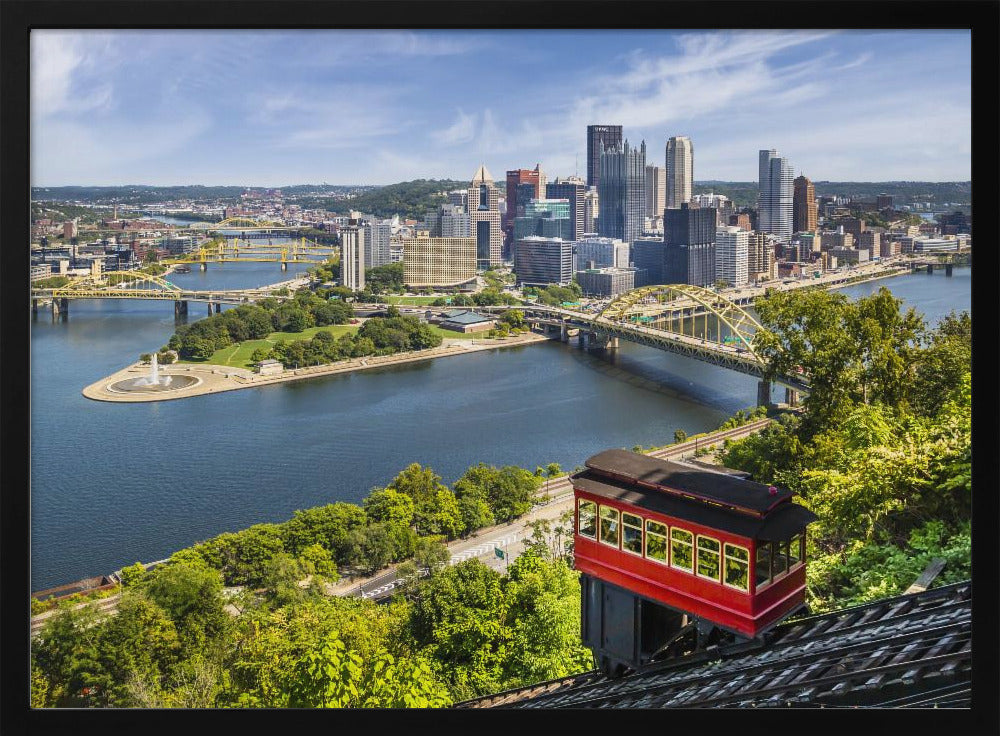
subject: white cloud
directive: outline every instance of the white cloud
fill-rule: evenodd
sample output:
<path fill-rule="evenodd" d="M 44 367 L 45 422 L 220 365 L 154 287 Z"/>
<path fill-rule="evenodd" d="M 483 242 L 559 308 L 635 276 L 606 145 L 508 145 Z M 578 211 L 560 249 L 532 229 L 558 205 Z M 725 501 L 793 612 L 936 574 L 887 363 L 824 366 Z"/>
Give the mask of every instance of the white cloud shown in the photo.
<path fill-rule="evenodd" d="M 468 115 L 459 109 L 455 120 L 452 125 L 443 130 L 437 131 L 431 131 L 430 136 L 439 144 L 447 146 L 466 143 L 472 140 L 475 134 L 475 130 L 477 123 L 477 114 Z"/>
<path fill-rule="evenodd" d="M 195 138 L 210 128 L 211 120 L 207 115 L 187 110 L 183 117 L 136 126 L 127 122 L 96 126 L 88 125 L 66 118 L 51 119 L 37 126 L 32 136 L 31 177 L 33 185 L 46 185 L 50 182 L 87 184 L 98 180 L 122 183 L 141 183 L 149 180 L 151 175 L 161 176 L 159 171 L 151 172 L 150 162 L 171 167 L 169 156 L 187 147 Z"/>

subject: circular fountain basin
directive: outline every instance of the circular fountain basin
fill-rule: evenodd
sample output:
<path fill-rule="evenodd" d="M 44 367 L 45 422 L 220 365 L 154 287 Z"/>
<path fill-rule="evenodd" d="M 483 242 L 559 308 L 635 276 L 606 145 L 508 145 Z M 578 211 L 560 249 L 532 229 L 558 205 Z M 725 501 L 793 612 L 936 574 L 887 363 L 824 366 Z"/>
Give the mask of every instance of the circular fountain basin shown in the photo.
<path fill-rule="evenodd" d="M 201 379 L 193 376 L 185 375 L 161 375 L 157 383 L 152 383 L 148 376 L 126 379 L 114 382 L 107 386 L 108 391 L 119 393 L 160 393 L 174 391 L 192 387 L 201 383 Z"/>

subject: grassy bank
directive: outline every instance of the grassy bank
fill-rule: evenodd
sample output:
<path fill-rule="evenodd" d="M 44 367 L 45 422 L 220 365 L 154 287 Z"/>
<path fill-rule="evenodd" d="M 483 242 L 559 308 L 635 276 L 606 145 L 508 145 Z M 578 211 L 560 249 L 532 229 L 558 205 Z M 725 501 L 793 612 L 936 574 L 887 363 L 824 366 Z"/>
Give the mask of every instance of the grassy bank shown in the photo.
<path fill-rule="evenodd" d="M 289 342 L 296 340 L 308 340 L 315 336 L 318 332 L 327 331 L 337 338 L 344 334 L 354 334 L 358 329 L 360 325 L 329 325 L 325 326 L 308 328 L 299 333 L 283 332 L 272 332 L 266 339 L 250 340 L 223 348 L 218 350 L 205 360 L 181 359 L 178 363 L 222 365 L 230 367 L 247 368 L 253 368 L 250 357 L 256 349 L 271 349 L 280 339 Z"/>

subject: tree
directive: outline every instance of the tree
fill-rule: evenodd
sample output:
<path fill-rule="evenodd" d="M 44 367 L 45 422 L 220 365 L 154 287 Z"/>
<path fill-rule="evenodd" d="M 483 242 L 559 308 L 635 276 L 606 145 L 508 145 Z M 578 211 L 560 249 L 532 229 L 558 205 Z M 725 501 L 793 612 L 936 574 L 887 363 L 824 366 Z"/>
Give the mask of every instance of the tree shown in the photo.
<path fill-rule="evenodd" d="M 757 352 L 766 361 L 765 378 L 802 374 L 809 381 L 810 391 L 804 402 L 806 417 L 801 429 L 809 436 L 843 420 L 856 403 L 885 403 L 896 407 L 902 399 L 917 354 L 917 342 L 923 331 L 922 319 L 911 309 L 902 315 L 899 310 L 900 301 L 883 287 L 874 295 L 851 302 L 842 294 L 823 291 L 773 292 L 757 300 L 755 306 L 765 330 L 758 331 L 754 339 Z"/>
<path fill-rule="evenodd" d="M 149 574 L 144 565 L 140 562 L 136 562 L 134 565 L 121 568 L 121 584 L 123 588 L 130 588 L 141 584 L 144 580 L 148 579 Z"/>
<path fill-rule="evenodd" d="M 357 505 L 344 502 L 337 503 L 294 512 L 292 519 L 281 525 L 281 533 L 287 550 L 298 556 L 306 546 L 318 544 L 331 552 L 335 560 L 343 563 L 349 556 L 348 537 L 353 529 L 364 526 L 367 522 L 365 511 Z"/>
<path fill-rule="evenodd" d="M 450 553 L 442 540 L 441 536 L 420 537 L 416 542 L 414 550 L 414 561 L 419 569 L 427 569 L 431 575 L 446 567 L 451 557 Z"/>
<path fill-rule="evenodd" d="M 526 325 L 524 319 L 523 312 L 520 310 L 509 310 L 500 317 L 501 321 L 507 324 L 511 329 L 523 329 Z"/>
<path fill-rule="evenodd" d="M 526 513 L 532 506 L 541 483 L 541 479 L 526 470 L 515 466 L 506 466 L 499 469 L 482 463 L 471 467 L 455 483 L 456 496 L 485 500 L 495 521 L 503 523 Z"/>
<path fill-rule="evenodd" d="M 675 429 L 673 437 L 676 444 L 683 443 L 687 438 L 687 433 L 682 429 Z"/>
<path fill-rule="evenodd" d="M 149 598 L 163 609 L 174 623 L 186 651 L 202 649 L 208 644 L 219 639 L 229 624 L 229 618 L 223 609 L 221 573 L 206 567 L 175 563 L 170 563 L 157 568 L 145 589 Z"/>
<path fill-rule="evenodd" d="M 364 510 L 370 522 L 383 522 L 408 526 L 412 523 L 414 511 L 414 502 L 411 496 L 393 487 L 373 489 L 364 501 Z"/>

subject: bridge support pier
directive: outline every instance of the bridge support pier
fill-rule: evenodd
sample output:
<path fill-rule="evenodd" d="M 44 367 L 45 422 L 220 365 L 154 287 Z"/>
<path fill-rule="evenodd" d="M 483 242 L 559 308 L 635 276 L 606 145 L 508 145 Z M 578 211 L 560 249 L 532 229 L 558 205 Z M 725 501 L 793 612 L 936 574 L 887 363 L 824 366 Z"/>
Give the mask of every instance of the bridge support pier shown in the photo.
<path fill-rule="evenodd" d="M 214 305 L 214 312 L 218 315 L 221 311 L 221 302 L 216 302 Z"/>
<path fill-rule="evenodd" d="M 953 264 L 949 263 L 945 265 L 945 275 L 949 277 L 953 276 Z"/>
<path fill-rule="evenodd" d="M 281 270 L 283 271 L 287 271 L 288 266 L 287 262 L 282 261 L 281 264 Z"/>
<path fill-rule="evenodd" d="M 757 400 L 757 406 L 771 406 L 771 383 L 768 381 L 758 381 Z"/>
<path fill-rule="evenodd" d="M 68 314 L 68 308 L 69 300 L 66 298 L 53 298 L 51 305 L 53 318 L 55 317 Z"/>
<path fill-rule="evenodd" d="M 798 406 L 799 402 L 799 392 L 794 389 L 786 387 L 785 390 L 785 402 L 788 406 L 793 407 Z"/>
<path fill-rule="evenodd" d="M 32 302 L 32 314 L 37 315 L 38 311 L 38 299 L 33 297 Z"/>
<path fill-rule="evenodd" d="M 926 272 L 929 276 L 933 274 L 933 264 L 927 264 L 926 268 Z"/>
<path fill-rule="evenodd" d="M 202 262 L 199 267 L 201 271 L 206 272 L 207 270 L 207 264 L 206 262 Z"/>
<path fill-rule="evenodd" d="M 560 326 L 560 340 L 565 343 L 569 342 L 568 327 L 564 321 Z"/>
<path fill-rule="evenodd" d="M 185 300 L 178 300 L 174 302 L 174 309 L 175 319 L 182 316 L 186 316 L 188 313 L 188 302 Z"/>

